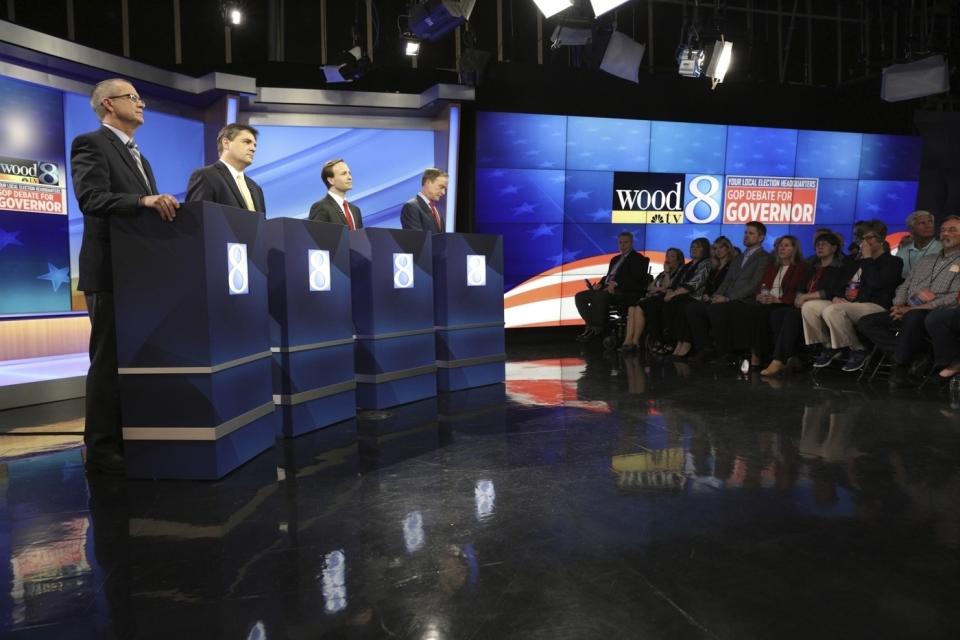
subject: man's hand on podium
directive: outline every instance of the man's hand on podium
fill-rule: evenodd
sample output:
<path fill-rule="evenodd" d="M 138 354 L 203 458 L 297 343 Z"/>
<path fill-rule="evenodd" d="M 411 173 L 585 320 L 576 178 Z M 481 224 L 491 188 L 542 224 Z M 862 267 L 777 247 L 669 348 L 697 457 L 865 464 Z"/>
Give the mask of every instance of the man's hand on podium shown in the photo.
<path fill-rule="evenodd" d="M 172 221 L 176 216 L 176 210 L 180 205 L 178 201 L 172 195 L 166 194 L 143 196 L 141 200 L 141 205 L 145 207 L 154 209 L 164 221 Z"/>

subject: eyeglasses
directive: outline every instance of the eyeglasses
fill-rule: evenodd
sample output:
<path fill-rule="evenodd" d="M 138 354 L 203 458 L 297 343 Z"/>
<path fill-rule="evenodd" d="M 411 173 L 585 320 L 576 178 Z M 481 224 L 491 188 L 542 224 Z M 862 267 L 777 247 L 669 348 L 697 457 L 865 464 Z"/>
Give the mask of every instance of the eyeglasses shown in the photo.
<path fill-rule="evenodd" d="M 146 102 L 137 94 L 129 93 L 131 94 L 125 94 L 113 96 L 109 96 L 106 98 L 113 99 L 126 98 L 135 104 L 139 103 L 146 106 Z"/>

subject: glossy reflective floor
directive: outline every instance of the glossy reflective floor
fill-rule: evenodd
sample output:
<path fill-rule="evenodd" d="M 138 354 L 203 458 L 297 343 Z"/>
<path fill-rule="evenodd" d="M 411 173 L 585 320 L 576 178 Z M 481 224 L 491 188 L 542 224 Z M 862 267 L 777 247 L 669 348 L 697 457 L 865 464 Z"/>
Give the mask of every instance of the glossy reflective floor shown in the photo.
<path fill-rule="evenodd" d="M 411 638 L 423 639 L 542 638 L 960 638 L 960 419 L 936 388 L 889 395 L 884 384 L 861 385 L 843 374 L 797 375 L 770 382 L 726 368 L 646 363 L 569 343 L 511 346 L 507 383 L 364 416 L 278 446 L 217 483 L 131 481 L 85 478 L 75 432 L 81 425 L 76 402 L 0 414 L 0 443 L 0 636 L 15 638 Z"/>

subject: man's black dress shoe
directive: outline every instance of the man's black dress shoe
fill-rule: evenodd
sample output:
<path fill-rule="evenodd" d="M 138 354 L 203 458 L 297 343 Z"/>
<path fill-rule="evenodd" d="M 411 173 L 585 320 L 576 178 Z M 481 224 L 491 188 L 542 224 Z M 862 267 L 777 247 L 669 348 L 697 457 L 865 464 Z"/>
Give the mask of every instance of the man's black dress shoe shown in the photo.
<path fill-rule="evenodd" d="M 85 467 L 88 472 L 110 475 L 125 475 L 125 465 L 123 456 L 116 453 L 104 454 L 88 455 L 85 463 Z"/>

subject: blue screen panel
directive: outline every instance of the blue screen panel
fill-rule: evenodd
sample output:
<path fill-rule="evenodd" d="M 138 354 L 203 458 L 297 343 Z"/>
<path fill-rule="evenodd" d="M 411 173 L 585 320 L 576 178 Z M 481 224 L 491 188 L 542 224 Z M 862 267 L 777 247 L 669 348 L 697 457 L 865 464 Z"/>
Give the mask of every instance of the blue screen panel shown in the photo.
<path fill-rule="evenodd" d="M 858 183 L 856 180 L 842 180 L 820 179 L 817 195 L 817 203 L 816 226 L 829 226 L 836 223 L 852 223 L 855 215 Z"/>
<path fill-rule="evenodd" d="M 915 208 L 918 183 L 910 181 L 884 181 L 859 180 L 856 210 L 856 219 L 881 219 L 889 226 L 903 224 L 905 219 Z"/>
<path fill-rule="evenodd" d="M 769 252 L 772 252 L 774 243 L 779 236 L 790 234 L 790 225 L 784 224 L 765 224 L 767 233 L 763 245 L 764 249 Z M 743 238 L 745 231 L 745 225 L 739 224 L 723 224 L 721 227 L 722 235 L 724 235 L 736 246 L 742 249 L 744 248 Z"/>
<path fill-rule="evenodd" d="M 618 252 L 618 235 L 622 232 L 629 232 L 633 234 L 635 249 L 646 245 L 645 232 L 649 227 L 645 225 L 616 225 L 608 224 L 571 224 L 565 225 L 563 240 L 564 264 L 598 255 Z"/>
<path fill-rule="evenodd" d="M 650 171 L 664 173 L 676 172 L 685 173 L 709 173 L 720 174 L 724 173 L 726 143 L 726 126 L 705 124 L 653 121 L 651 129 Z"/>
<path fill-rule="evenodd" d="M 355 129 L 324 127 L 260 126 L 256 161 L 248 173 L 263 187 L 269 218 L 284 217 L 306 217 L 312 204 L 325 196 L 327 191 L 320 176 L 322 165 L 329 160 L 342 158 L 349 165 L 353 178 L 353 188 L 346 198 L 360 208 L 365 226 L 399 228 L 399 211 L 405 201 L 415 196 L 420 187 L 420 180 L 423 170 L 434 165 L 434 132 L 426 129 Z"/>
<path fill-rule="evenodd" d="M 922 142 L 920 137 L 872 134 L 864 134 L 863 138 L 860 177 L 865 179 L 878 180 L 918 180 L 920 171 L 922 148 Z"/>
<path fill-rule="evenodd" d="M 566 176 L 564 218 L 567 222 L 590 223 L 607 223 L 611 222 L 612 211 L 611 206 L 613 186 L 613 173 L 596 171 L 567 171 Z"/>
<path fill-rule="evenodd" d="M 70 274 L 68 239 L 68 194 L 66 190 L 62 101 L 62 92 L 45 87 L 0 77 L 0 157 L 13 167 L 0 169 L 0 314 L 25 314 L 41 312 L 71 311 Z M 21 173 L 37 180 L 37 185 L 25 183 Z M 41 172 L 46 181 L 40 182 Z M 39 196 L 34 189 L 43 190 Z"/>
<path fill-rule="evenodd" d="M 796 175 L 802 177 L 847 178 L 855 179 L 859 177 L 862 138 L 864 134 L 816 131 L 799 131 Z"/>
<path fill-rule="evenodd" d="M 477 176 L 477 219 L 493 222 L 543 222 L 560 223 L 563 219 L 565 176 L 563 171 L 537 170 L 477 169 Z"/>
<path fill-rule="evenodd" d="M 711 243 L 722 234 L 721 224 L 687 225 L 646 225 L 645 241 L 645 249 L 655 251 L 664 251 L 673 247 L 681 249 L 689 259 L 690 243 L 697 238 L 706 237 Z"/>
<path fill-rule="evenodd" d="M 727 133 L 726 172 L 732 175 L 794 176 L 796 161 L 798 134 L 796 129 L 785 129 L 730 126 Z"/>
<path fill-rule="evenodd" d="M 563 169 L 566 152 L 566 117 L 558 116 L 502 113 L 478 113 L 477 118 L 477 130 L 487 132 L 477 136 L 477 166 L 540 169 Z"/>
<path fill-rule="evenodd" d="M 650 121 L 602 118 L 570 117 L 568 121 L 566 166 L 568 170 L 574 169 L 583 170 L 647 172 L 649 167 L 650 131 Z"/>
<path fill-rule="evenodd" d="M 504 288 L 508 290 L 523 281 L 566 262 L 562 244 L 563 238 L 563 229 L 561 224 L 484 222 L 477 222 L 476 233 L 503 235 L 504 256 L 512 256 L 504 263 Z"/>

